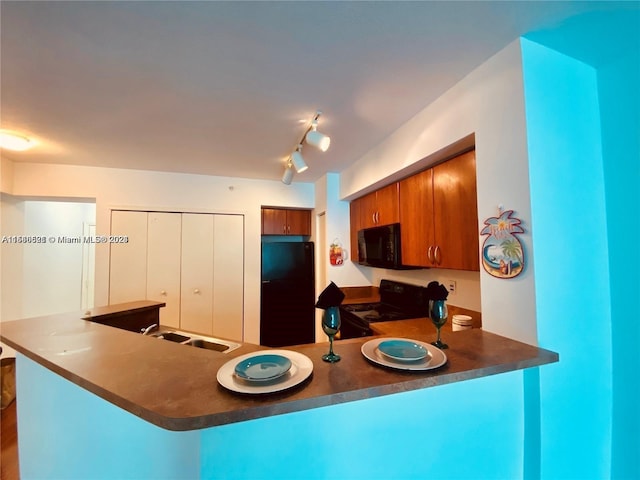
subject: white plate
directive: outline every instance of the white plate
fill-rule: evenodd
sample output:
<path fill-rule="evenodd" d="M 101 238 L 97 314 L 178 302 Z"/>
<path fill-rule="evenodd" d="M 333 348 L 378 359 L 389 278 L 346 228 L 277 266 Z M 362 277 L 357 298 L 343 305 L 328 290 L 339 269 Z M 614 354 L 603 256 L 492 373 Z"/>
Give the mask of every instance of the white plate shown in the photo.
<path fill-rule="evenodd" d="M 307 379 L 311 374 L 313 370 L 313 362 L 306 356 L 300 353 L 288 350 L 264 350 L 243 355 L 232 359 L 221 366 L 217 373 L 217 381 L 224 387 L 232 391 L 240 393 L 258 394 L 278 392 L 295 386 Z M 284 356 L 290 360 L 292 364 L 291 367 L 287 373 L 270 382 L 251 382 L 242 380 L 235 375 L 235 368 L 242 361 L 255 356 L 264 354 L 271 354 Z"/>
<path fill-rule="evenodd" d="M 392 368 L 404 370 L 420 371 L 434 369 L 443 365 L 447 362 L 447 358 L 444 352 L 431 344 L 415 340 L 403 338 L 377 338 L 364 343 L 361 348 L 362 354 L 369 360 L 380 365 Z M 389 340 L 401 340 L 416 343 L 428 350 L 429 355 L 420 360 L 412 362 L 398 362 L 384 356 L 378 349 L 378 346 L 381 342 Z"/>

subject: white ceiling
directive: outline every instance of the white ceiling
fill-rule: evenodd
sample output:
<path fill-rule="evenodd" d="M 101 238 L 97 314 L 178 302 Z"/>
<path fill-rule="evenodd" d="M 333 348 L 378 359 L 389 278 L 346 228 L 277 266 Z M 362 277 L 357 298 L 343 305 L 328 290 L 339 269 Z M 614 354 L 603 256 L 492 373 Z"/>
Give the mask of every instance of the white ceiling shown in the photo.
<path fill-rule="evenodd" d="M 310 167 L 293 181 L 315 181 L 327 172 L 340 172 L 484 61 L 523 33 L 552 27 L 575 15 L 609 7 L 610 3 L 580 2 L 163 2 L 18 2 L 1 0 L 1 127 L 32 134 L 41 144 L 29 152 L 1 152 L 14 161 L 89 165 L 279 180 L 287 157 L 294 149 L 317 108 L 323 111 L 318 129 L 332 136 L 331 148 L 323 154 L 306 145 L 303 153 Z"/>

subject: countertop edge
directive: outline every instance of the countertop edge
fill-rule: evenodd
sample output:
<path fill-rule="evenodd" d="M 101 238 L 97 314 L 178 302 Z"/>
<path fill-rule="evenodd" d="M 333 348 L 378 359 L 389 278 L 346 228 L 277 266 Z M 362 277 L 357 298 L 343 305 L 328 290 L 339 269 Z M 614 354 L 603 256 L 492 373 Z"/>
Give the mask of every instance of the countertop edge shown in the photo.
<path fill-rule="evenodd" d="M 213 380 L 211 395 L 226 402 L 224 409 L 213 406 L 200 409 L 199 414 L 178 416 L 179 410 L 172 410 L 147 402 L 147 407 L 135 393 L 125 389 L 109 388 L 112 384 L 101 377 L 63 362 L 55 363 L 56 357 L 47 358 L 35 350 L 36 343 L 25 342 L 31 349 L 20 344 L 21 339 L 30 339 L 28 319 L 24 331 L 14 326 L 12 332 L 17 342 L 0 332 L 1 340 L 26 357 L 65 379 L 144 420 L 164 429 L 175 431 L 196 430 L 300 411 L 437 386 L 545 365 L 560 360 L 557 353 L 477 329 L 450 335 L 452 340 L 461 339 L 457 347 L 453 341 L 449 341 L 453 348 L 449 352 L 455 360 L 443 368 L 424 373 L 400 372 L 374 365 L 360 354 L 360 345 L 371 338 L 337 341 L 337 347 L 344 352 L 344 366 L 332 367 L 317 359 L 327 346 L 321 344 L 311 344 L 285 348 L 305 354 L 314 360 L 314 371 L 310 378 L 285 392 L 265 395 L 263 404 L 259 396 L 237 394 L 230 392 Z M 156 343 L 153 339 L 88 322 L 70 315 L 65 321 L 86 333 L 104 338 L 106 342 L 119 341 L 132 345 L 143 345 L 138 355 L 150 352 L 163 352 L 162 348 L 192 348 L 173 344 Z M 246 344 L 237 353 L 210 357 L 211 373 L 222 364 L 243 352 L 259 351 L 269 348 Z M 351 372 L 351 377 L 355 384 L 363 375 L 366 380 L 353 388 L 345 378 L 338 387 L 327 384 L 327 378 L 338 368 L 343 368 L 342 372 Z M 486 343 L 485 354 L 476 357 L 471 340 Z M 205 360 L 205 351 L 190 355 L 196 361 Z M 493 350 L 496 345 L 501 353 L 495 355 Z M 354 368 L 359 370 L 357 375 L 353 375 Z M 59 320 L 66 316 L 54 316 Z M 47 337 L 41 334 L 41 342 Z"/>

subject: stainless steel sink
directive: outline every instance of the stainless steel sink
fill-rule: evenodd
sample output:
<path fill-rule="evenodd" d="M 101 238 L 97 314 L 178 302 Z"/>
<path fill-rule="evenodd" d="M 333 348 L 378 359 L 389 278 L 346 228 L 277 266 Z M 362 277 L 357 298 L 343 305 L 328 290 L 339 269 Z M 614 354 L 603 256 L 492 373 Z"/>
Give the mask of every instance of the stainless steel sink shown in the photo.
<path fill-rule="evenodd" d="M 229 345 L 216 342 L 212 342 L 202 339 L 192 339 L 185 343 L 198 348 L 202 348 L 222 352 L 228 351 L 230 347 Z"/>
<path fill-rule="evenodd" d="M 173 332 L 158 332 L 160 333 L 152 334 L 152 336 L 174 342 L 181 343 L 189 341 L 190 337 Z"/>
<path fill-rule="evenodd" d="M 216 351 L 224 353 L 228 353 L 240 347 L 240 343 L 213 337 L 208 337 L 187 332 L 172 330 L 161 330 L 148 335 L 149 336 L 199 348 Z"/>

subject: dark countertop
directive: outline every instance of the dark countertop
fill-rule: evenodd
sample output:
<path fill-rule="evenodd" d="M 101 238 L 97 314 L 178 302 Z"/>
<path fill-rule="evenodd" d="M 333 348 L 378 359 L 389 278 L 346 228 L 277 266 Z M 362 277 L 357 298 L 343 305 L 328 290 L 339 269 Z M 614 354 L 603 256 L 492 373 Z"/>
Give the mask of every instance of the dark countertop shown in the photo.
<path fill-rule="evenodd" d="M 112 305 L 98 307 L 94 307 L 85 311 L 82 317 L 84 319 L 97 319 L 107 317 L 124 316 L 134 312 L 138 313 L 146 311 L 154 311 L 162 307 L 166 306 L 166 302 L 161 302 L 145 300 L 123 303 Z"/>
<path fill-rule="evenodd" d="M 285 347 L 310 357 L 314 366 L 313 375 L 300 385 L 283 392 L 264 395 L 239 394 L 228 391 L 217 383 L 216 373 L 223 364 L 235 357 L 267 348 L 247 344 L 227 354 L 177 344 L 80 319 L 84 313 L 78 312 L 2 323 L 1 339 L 15 350 L 52 371 L 114 404 L 162 428 L 179 431 L 199 429 L 280 414 L 304 410 L 411 390 L 431 387 L 556 362 L 558 354 L 477 329 L 448 333 L 444 338 L 450 347 L 446 352 L 449 361 L 441 368 L 425 372 L 408 372 L 386 369 L 370 363 L 360 352 L 361 345 L 371 338 L 336 341 L 333 348 L 343 359 L 334 365 L 323 362 L 320 357 L 329 349 L 327 343 Z M 410 319 L 411 339 L 432 341 L 436 338 L 431 329 L 419 334 L 421 324 Z M 403 328 L 403 321 L 396 321 L 393 328 Z M 395 330 L 391 335 L 398 335 L 403 330 Z"/>

